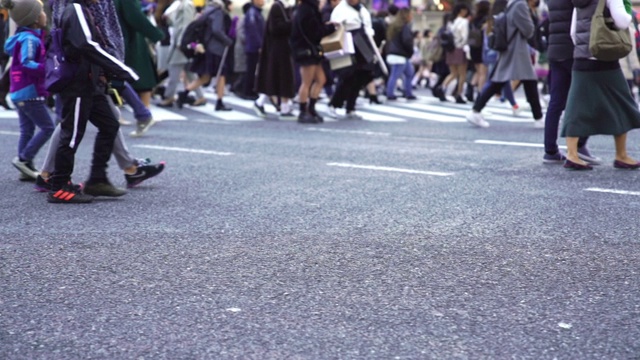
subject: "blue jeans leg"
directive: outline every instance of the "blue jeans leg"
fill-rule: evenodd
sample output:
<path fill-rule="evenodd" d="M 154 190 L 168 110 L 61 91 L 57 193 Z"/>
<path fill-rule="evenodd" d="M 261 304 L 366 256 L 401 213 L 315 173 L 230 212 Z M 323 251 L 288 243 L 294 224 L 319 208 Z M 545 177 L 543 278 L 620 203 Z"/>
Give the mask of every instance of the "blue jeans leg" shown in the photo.
<path fill-rule="evenodd" d="M 386 96 L 388 97 L 392 97 L 394 96 L 395 88 L 397 81 L 403 72 L 405 64 L 392 64 L 391 67 L 391 73 L 388 80 L 387 85 Z"/>
<path fill-rule="evenodd" d="M 137 94 L 129 83 L 125 83 L 125 86 L 122 91 L 121 95 L 127 104 L 131 106 L 133 110 L 135 119 L 138 121 L 144 121 L 149 120 L 152 116 L 151 112 L 144 105 Z"/>
<path fill-rule="evenodd" d="M 407 60 L 404 66 L 403 72 L 404 78 L 403 80 L 405 92 L 405 97 L 413 96 L 412 89 L 412 80 L 414 76 L 415 71 L 414 70 L 413 64 L 411 64 L 411 62 Z"/>
<path fill-rule="evenodd" d="M 33 160 L 35 156 L 40 149 L 50 138 L 54 130 L 55 125 L 49 114 L 44 101 L 27 101 L 25 102 L 18 102 L 16 105 L 19 117 L 21 133 L 19 141 L 19 157 L 23 160 L 29 161 Z M 41 128 L 40 130 L 34 137 L 35 127 Z"/>
<path fill-rule="evenodd" d="M 573 59 L 560 61 L 549 61 L 550 70 L 549 77 L 549 91 L 550 99 L 545 120 L 545 129 L 544 140 L 545 152 L 549 154 L 554 154 L 559 152 L 557 142 L 560 118 L 563 111 L 565 110 L 571 83 Z M 582 147 L 586 145 L 589 137 L 581 137 L 578 143 L 578 147 Z"/>
<path fill-rule="evenodd" d="M 569 92 L 571 81 L 573 59 L 561 61 L 549 61 L 550 73 L 550 87 L 549 91 L 550 99 L 547 110 L 545 121 L 545 130 L 544 139 L 545 153 L 554 154 L 558 152 L 558 147 L 557 143 L 559 124 L 561 115 L 565 108 Z"/>
<path fill-rule="evenodd" d="M 511 83 L 507 81 L 503 87 L 502 93 L 504 97 L 508 100 L 511 105 L 512 106 L 516 105 L 516 103 L 512 88 L 511 87 Z"/>

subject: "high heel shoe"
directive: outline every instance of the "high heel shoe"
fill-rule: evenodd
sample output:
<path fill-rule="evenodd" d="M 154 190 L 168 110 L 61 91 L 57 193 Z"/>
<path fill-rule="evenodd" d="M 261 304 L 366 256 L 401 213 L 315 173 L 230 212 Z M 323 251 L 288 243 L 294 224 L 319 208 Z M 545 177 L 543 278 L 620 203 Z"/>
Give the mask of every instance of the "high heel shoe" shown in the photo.
<path fill-rule="evenodd" d="M 216 104 L 215 107 L 215 111 L 232 111 L 233 109 L 229 107 L 228 107 L 219 99 Z"/>
<path fill-rule="evenodd" d="M 467 103 L 460 95 L 456 95 L 455 98 L 455 103 L 460 104 L 465 104 Z"/>
<path fill-rule="evenodd" d="M 163 108 L 172 108 L 174 104 L 174 100 L 168 100 L 170 101 L 165 100 L 165 101 L 158 103 L 156 106 Z"/>
<path fill-rule="evenodd" d="M 369 104 L 382 104 L 382 102 L 378 99 L 377 94 L 368 94 L 369 102 Z"/>
<path fill-rule="evenodd" d="M 448 100 L 446 97 L 445 93 L 444 95 L 444 90 L 440 87 L 436 87 L 432 89 L 432 91 L 433 95 L 438 98 L 441 102 L 447 102 Z"/>
<path fill-rule="evenodd" d="M 197 99 L 190 105 L 193 106 L 203 106 L 207 104 L 207 99 L 204 97 Z"/>

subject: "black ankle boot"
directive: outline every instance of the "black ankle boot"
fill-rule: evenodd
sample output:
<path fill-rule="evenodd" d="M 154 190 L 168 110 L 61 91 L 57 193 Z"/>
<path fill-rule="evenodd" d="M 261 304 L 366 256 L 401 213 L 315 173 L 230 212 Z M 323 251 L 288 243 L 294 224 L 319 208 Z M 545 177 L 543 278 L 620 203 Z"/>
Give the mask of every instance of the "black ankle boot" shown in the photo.
<path fill-rule="evenodd" d="M 369 102 L 369 104 L 382 104 L 382 103 L 378 98 L 377 94 L 368 94 Z"/>
<path fill-rule="evenodd" d="M 165 100 L 165 93 L 166 87 L 164 86 L 157 86 L 153 91 L 153 95 L 157 95 L 161 97 L 162 100 Z"/>
<path fill-rule="evenodd" d="M 441 102 L 446 102 L 448 101 L 444 93 L 444 90 L 440 87 L 436 87 L 438 88 L 434 88 L 433 91 L 434 96 L 438 98 Z"/>
<path fill-rule="evenodd" d="M 323 117 L 318 114 L 315 108 L 315 106 L 317 102 L 318 99 L 310 98 L 308 107 L 308 111 L 318 122 L 322 122 L 324 121 Z"/>
<path fill-rule="evenodd" d="M 215 110 L 216 111 L 230 111 L 234 109 L 225 106 L 221 99 L 218 99 L 216 103 Z"/>
<path fill-rule="evenodd" d="M 465 92 L 465 96 L 469 102 L 473 102 L 474 100 L 474 88 L 472 85 L 468 84 Z"/>
<path fill-rule="evenodd" d="M 311 124 L 319 123 L 320 121 L 314 117 L 314 116 L 307 112 L 300 112 L 297 119 L 298 123 Z"/>
<path fill-rule="evenodd" d="M 188 103 L 188 95 L 189 91 L 185 90 L 185 91 L 178 92 L 178 97 L 176 101 L 176 106 L 177 104 L 178 109 L 182 109 L 184 104 L 187 103 Z"/>
<path fill-rule="evenodd" d="M 455 103 L 460 104 L 464 104 L 468 103 L 461 97 L 463 96 L 457 95 L 455 97 Z"/>

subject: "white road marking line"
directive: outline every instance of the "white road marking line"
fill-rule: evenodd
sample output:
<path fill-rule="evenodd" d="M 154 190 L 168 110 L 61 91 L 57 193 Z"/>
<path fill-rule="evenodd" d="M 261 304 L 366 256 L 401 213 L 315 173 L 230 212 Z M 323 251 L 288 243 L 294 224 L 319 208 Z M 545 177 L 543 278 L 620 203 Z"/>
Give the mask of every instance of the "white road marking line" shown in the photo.
<path fill-rule="evenodd" d="M 378 132 L 368 131 L 346 130 L 333 129 L 313 128 L 308 128 L 305 130 L 310 131 L 323 132 L 330 133 L 334 133 L 355 134 L 363 135 L 378 136 L 391 136 L 391 134 L 389 133 Z"/>
<path fill-rule="evenodd" d="M 234 110 L 230 111 L 215 111 L 215 102 L 216 96 L 205 94 L 205 96 L 209 102 L 202 106 L 194 106 L 188 107 L 189 109 L 221 120 L 230 121 L 262 121 L 263 119 L 254 115 Z M 236 105 L 243 107 L 246 107 L 247 100 L 238 99 L 231 97 L 224 97 L 223 101 L 229 104 Z M 252 105 L 248 107 L 250 109 Z"/>
<path fill-rule="evenodd" d="M 424 120 L 437 121 L 437 122 L 460 123 L 466 122 L 466 119 L 464 117 L 452 116 L 430 113 L 425 111 L 418 111 L 405 109 L 398 107 L 394 107 L 386 105 L 377 105 L 374 109 L 379 112 L 390 114 L 401 117 L 406 117 Z"/>
<path fill-rule="evenodd" d="M 254 106 L 254 101 L 250 100 L 247 100 L 231 96 L 227 96 L 229 97 L 224 97 L 224 102 L 244 108 L 254 113 L 253 104 Z M 276 109 L 269 100 L 266 100 L 264 106 L 266 113 L 267 111 L 267 116 L 271 115 L 272 116 L 278 117 L 278 113 Z M 215 95 L 211 94 L 212 95 L 205 94 L 205 97 L 215 102 L 217 98 Z M 258 117 L 255 115 L 257 119 L 266 120 L 263 118 Z M 295 121 L 298 119 L 291 119 Z"/>
<path fill-rule="evenodd" d="M 407 120 L 396 117 L 389 116 L 381 114 L 373 113 L 357 109 L 357 113 L 361 115 L 365 121 L 378 122 L 405 122 Z M 253 111 L 253 106 L 254 102 L 250 100 L 246 100 L 233 97 L 225 97 L 224 101 L 230 104 L 234 105 Z M 323 105 L 318 105 L 318 111 L 325 114 L 325 122 L 334 122 L 339 120 L 333 119 L 326 116 L 327 111 L 327 107 Z M 265 106 L 267 113 L 277 117 L 277 113 L 269 101 L 266 101 Z M 212 95 L 208 95 L 207 93 L 206 98 L 216 98 Z M 292 119 L 287 119 L 290 121 L 297 121 L 297 117 Z M 278 119 L 281 121 L 288 121 L 285 119 Z M 255 117 L 256 120 L 261 120 L 263 119 Z M 344 115 L 344 113 L 342 112 L 338 114 Z M 234 119 L 224 119 L 227 120 L 236 120 Z"/>
<path fill-rule="evenodd" d="M 502 141 L 486 140 L 476 140 L 473 142 L 478 144 L 495 145 L 515 146 L 524 147 L 529 147 L 544 148 L 544 144 L 536 143 L 513 142 Z M 559 148 L 564 149 L 566 149 L 566 146 L 559 146 Z"/>
<path fill-rule="evenodd" d="M 20 136 L 20 132 L 6 131 L 0 131 L 0 135 L 11 135 Z"/>
<path fill-rule="evenodd" d="M 159 107 L 155 106 L 151 106 L 149 110 L 156 121 L 184 121 L 188 119 L 184 116 L 169 110 Z M 125 105 L 122 109 L 132 114 L 133 114 L 133 110 L 129 105 Z"/>
<path fill-rule="evenodd" d="M 450 114 L 444 116 L 456 117 L 460 116 L 460 119 L 465 120 L 465 116 L 471 111 L 469 109 L 455 108 L 447 106 L 442 106 L 425 104 L 415 103 L 406 103 L 398 106 L 424 111 L 427 113 L 432 114 L 432 112 Z M 510 122 L 533 123 L 533 118 L 516 117 L 509 115 L 498 115 L 494 114 L 494 110 L 487 109 L 493 113 L 484 116 L 486 119 L 494 121 Z M 511 109 L 506 111 L 511 112 Z"/>
<path fill-rule="evenodd" d="M 361 108 L 356 108 L 356 113 L 362 116 L 364 121 L 377 122 L 407 122 L 407 120 L 402 118 L 385 115 L 360 109 Z M 326 117 L 328 117 L 328 105 L 320 105 L 319 108 L 320 112 L 326 113 Z M 346 109 L 337 109 L 337 113 L 340 118 L 346 116 Z"/>
<path fill-rule="evenodd" d="M 428 175 L 437 176 L 450 176 L 455 175 L 452 173 L 436 172 L 416 170 L 399 168 L 387 167 L 376 166 L 370 165 L 362 165 L 343 163 L 327 163 L 327 166 L 341 167 L 350 168 L 362 169 L 382 171 L 397 172 L 416 174 Z"/>
<path fill-rule="evenodd" d="M 212 119 L 196 119 L 192 121 L 194 122 L 201 123 L 215 124 L 224 125 L 239 125 L 239 123 L 234 123 L 220 120 Z"/>
<path fill-rule="evenodd" d="M 629 195 L 640 196 L 640 192 L 636 191 L 615 190 L 615 189 L 594 188 L 586 188 L 588 189 L 584 189 L 584 191 L 598 192 L 605 193 L 609 193 L 623 195 Z"/>
<path fill-rule="evenodd" d="M 133 145 L 134 147 L 150 149 L 163 150 L 172 151 L 185 152 L 203 154 L 226 156 L 233 155 L 233 153 L 227 152 L 209 151 L 211 150 L 194 149 L 174 147 L 169 147 L 150 145 Z"/>
<path fill-rule="evenodd" d="M 0 118 L 13 119 L 18 118 L 18 116 L 17 111 L 13 110 L 7 110 L 3 111 L 0 111 Z"/>

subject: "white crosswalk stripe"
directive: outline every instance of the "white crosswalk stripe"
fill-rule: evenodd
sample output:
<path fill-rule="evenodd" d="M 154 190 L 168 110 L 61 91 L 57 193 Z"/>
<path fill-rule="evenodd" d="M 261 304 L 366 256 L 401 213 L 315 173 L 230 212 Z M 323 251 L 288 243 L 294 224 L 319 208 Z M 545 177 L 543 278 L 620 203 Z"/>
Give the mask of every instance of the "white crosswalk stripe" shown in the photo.
<path fill-rule="evenodd" d="M 451 102 L 441 102 L 436 98 L 428 96 L 420 96 L 414 101 L 407 101 L 403 99 L 382 104 L 371 104 L 366 103 L 358 104 L 356 112 L 363 117 L 363 121 L 374 122 L 402 123 L 409 121 L 424 121 L 442 123 L 466 123 L 465 117 L 471 110 L 472 104 L 455 104 Z M 212 122 L 253 122 L 266 120 L 254 112 L 252 100 L 246 100 L 230 95 L 225 96 L 224 101 L 227 106 L 233 107 L 234 111 L 215 111 L 216 95 L 209 90 L 204 93 L 208 101 L 206 105 L 193 107 L 185 105 L 184 109 L 151 107 L 151 111 L 155 119 L 162 121 L 176 121 L 195 120 L 193 112 L 203 115 L 213 120 Z M 488 121 L 516 123 L 533 123 L 533 119 L 528 109 L 524 109 L 518 116 L 514 116 L 512 109 L 506 104 L 495 102 L 489 102 L 482 113 Z M 318 112 L 324 117 L 326 122 L 332 122 L 341 121 L 345 114 L 345 109 L 337 109 L 338 119 L 328 117 L 328 99 L 324 98 L 317 105 Z M 278 115 L 274 106 L 268 103 L 265 106 L 268 121 L 278 119 Z M 122 111 L 128 114 L 127 118 L 133 118 L 131 107 L 125 106 Z M 524 99 L 516 99 L 521 103 L 525 103 Z M 295 121 L 295 117 L 286 121 Z"/>
<path fill-rule="evenodd" d="M 171 111 L 167 109 L 155 106 L 151 106 L 150 111 L 154 119 L 158 121 L 184 121 L 188 119 L 183 115 L 178 112 Z M 133 111 L 131 107 L 126 105 L 120 110 L 122 111 L 131 114 L 131 118 L 133 118 Z"/>

